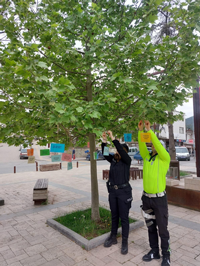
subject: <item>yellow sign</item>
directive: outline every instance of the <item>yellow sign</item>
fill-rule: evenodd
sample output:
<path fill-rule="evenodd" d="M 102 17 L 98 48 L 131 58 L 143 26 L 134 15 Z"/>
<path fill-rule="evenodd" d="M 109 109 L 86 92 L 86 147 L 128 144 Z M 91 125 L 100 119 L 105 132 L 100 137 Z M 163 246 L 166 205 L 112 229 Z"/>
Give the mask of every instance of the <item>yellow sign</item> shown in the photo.
<path fill-rule="evenodd" d="M 35 163 L 35 156 L 29 156 L 28 159 L 28 163 Z"/>
<path fill-rule="evenodd" d="M 141 142 L 147 142 L 145 143 L 150 142 L 151 142 L 151 134 L 149 133 L 140 133 L 141 138 Z"/>

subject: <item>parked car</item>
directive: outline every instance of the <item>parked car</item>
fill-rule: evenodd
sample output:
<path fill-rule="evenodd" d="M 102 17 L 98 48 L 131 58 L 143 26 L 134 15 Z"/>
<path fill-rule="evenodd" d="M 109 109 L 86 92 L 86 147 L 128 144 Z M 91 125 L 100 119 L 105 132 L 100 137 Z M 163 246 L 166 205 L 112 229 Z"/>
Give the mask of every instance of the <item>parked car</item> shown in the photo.
<path fill-rule="evenodd" d="M 133 157 L 134 159 L 139 161 L 143 160 L 142 156 L 140 155 L 140 151 L 137 151 L 135 155 Z M 150 154 L 152 151 L 151 147 L 147 147 L 147 148 Z"/>
<path fill-rule="evenodd" d="M 134 156 L 137 152 L 138 150 L 138 148 L 136 147 L 129 147 L 129 151 L 128 154 L 131 158 L 132 160 Z"/>
<path fill-rule="evenodd" d="M 190 161 L 190 155 L 188 149 L 185 147 L 175 147 L 176 153 L 176 158 L 178 161 L 183 160 Z"/>
<path fill-rule="evenodd" d="M 20 152 L 20 157 L 19 155 L 20 159 L 23 159 L 28 158 L 27 149 L 22 148 Z"/>
<path fill-rule="evenodd" d="M 101 151 L 96 152 L 98 153 L 98 160 L 105 160 L 105 158 L 102 153 Z M 89 153 L 86 157 L 86 160 L 90 161 L 90 155 Z M 111 155 L 114 155 L 114 153 L 110 152 Z"/>
<path fill-rule="evenodd" d="M 34 144 L 32 143 L 27 140 L 26 141 L 25 139 L 24 144 L 20 144 L 19 151 L 21 151 L 21 149 L 29 148 Z M 26 146 L 26 147 L 23 146 L 27 145 Z"/>
<path fill-rule="evenodd" d="M 142 156 L 140 155 L 140 151 L 137 151 L 135 155 L 133 157 L 134 159 L 139 161 L 143 160 Z"/>

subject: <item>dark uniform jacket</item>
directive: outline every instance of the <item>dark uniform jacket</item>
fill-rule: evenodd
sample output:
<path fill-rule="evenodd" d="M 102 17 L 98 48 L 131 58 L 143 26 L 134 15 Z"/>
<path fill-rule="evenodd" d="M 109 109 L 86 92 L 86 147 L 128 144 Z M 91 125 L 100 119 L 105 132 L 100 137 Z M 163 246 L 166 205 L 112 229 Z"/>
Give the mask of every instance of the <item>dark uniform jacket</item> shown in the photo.
<path fill-rule="evenodd" d="M 131 163 L 131 159 L 130 157 L 123 148 L 121 144 L 120 144 L 118 140 L 113 140 L 113 144 L 114 144 L 117 150 L 121 157 L 121 158 L 118 163 L 114 158 L 113 155 L 105 156 L 104 156 L 107 161 L 111 163 L 109 174 L 109 182 L 111 186 L 116 185 L 120 185 L 125 184 L 129 182 L 130 168 Z M 102 153 L 103 155 L 104 147 L 108 145 L 106 143 L 102 143 Z"/>

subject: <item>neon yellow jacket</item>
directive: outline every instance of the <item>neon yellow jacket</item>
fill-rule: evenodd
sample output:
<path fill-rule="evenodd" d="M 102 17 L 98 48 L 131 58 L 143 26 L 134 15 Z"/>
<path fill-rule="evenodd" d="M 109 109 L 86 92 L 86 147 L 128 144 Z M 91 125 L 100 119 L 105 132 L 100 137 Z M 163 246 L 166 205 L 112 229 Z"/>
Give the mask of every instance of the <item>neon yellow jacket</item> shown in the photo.
<path fill-rule="evenodd" d="M 151 133 L 151 141 L 155 148 L 158 154 L 159 155 L 155 156 L 149 163 L 150 156 L 151 157 L 148 150 L 145 142 L 141 142 L 140 133 L 144 131 L 139 131 L 138 133 L 138 137 L 139 147 L 140 153 L 143 159 L 143 187 L 145 192 L 150 194 L 154 194 L 159 193 L 165 191 L 166 185 L 166 174 L 168 170 L 170 161 L 170 156 L 169 154 L 162 145 L 152 130 L 149 130 L 148 133 Z"/>

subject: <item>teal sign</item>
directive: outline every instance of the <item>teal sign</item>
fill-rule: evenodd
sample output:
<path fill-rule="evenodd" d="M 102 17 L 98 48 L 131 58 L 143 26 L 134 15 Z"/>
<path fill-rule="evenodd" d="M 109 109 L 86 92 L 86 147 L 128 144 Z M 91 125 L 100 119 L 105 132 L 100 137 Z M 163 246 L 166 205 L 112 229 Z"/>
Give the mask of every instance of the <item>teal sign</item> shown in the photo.
<path fill-rule="evenodd" d="M 105 156 L 109 156 L 109 147 L 106 147 L 105 145 L 103 155 Z"/>
<path fill-rule="evenodd" d="M 72 166 L 72 162 L 68 162 L 67 169 L 67 170 L 71 170 L 73 167 Z"/>
<path fill-rule="evenodd" d="M 52 163 L 53 162 L 57 162 L 61 161 L 61 155 L 52 155 L 51 158 Z"/>
<path fill-rule="evenodd" d="M 124 136 L 124 141 L 127 142 L 131 142 L 132 140 L 132 134 L 130 133 L 125 133 Z"/>
<path fill-rule="evenodd" d="M 43 149 L 41 150 L 40 151 L 40 156 L 43 156 L 50 155 L 50 150 L 48 149 Z"/>
<path fill-rule="evenodd" d="M 64 153 L 65 148 L 65 144 L 53 143 L 51 143 L 50 150 L 50 152 L 55 152 Z"/>

